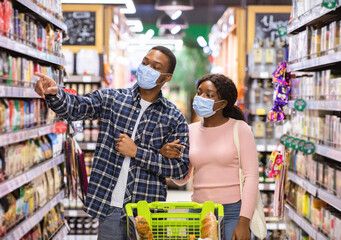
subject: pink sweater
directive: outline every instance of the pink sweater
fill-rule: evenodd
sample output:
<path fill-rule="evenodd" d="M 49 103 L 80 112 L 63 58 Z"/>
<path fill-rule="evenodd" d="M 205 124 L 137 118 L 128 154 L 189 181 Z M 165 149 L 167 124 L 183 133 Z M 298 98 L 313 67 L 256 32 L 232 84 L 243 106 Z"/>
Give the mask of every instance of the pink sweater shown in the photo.
<path fill-rule="evenodd" d="M 194 191 L 192 197 L 192 201 L 202 203 L 206 201 L 211 201 L 222 204 L 228 204 L 237 202 L 241 199 L 240 194 L 240 190 L 238 168 L 238 155 L 237 150 L 234 144 L 234 137 L 233 130 L 235 119 L 231 119 L 224 124 L 217 127 L 203 127 L 201 122 L 194 123 L 189 126 L 189 134 L 190 148 L 189 152 L 190 162 L 190 171 L 184 180 L 172 180 L 179 185 L 183 185 L 189 180 L 193 169 L 193 183 Z M 253 214 L 256 200 L 259 181 L 258 162 L 258 156 L 253 135 L 250 128 L 245 122 L 241 121 L 238 127 L 241 163 L 245 178 L 240 215 L 251 219 Z"/>

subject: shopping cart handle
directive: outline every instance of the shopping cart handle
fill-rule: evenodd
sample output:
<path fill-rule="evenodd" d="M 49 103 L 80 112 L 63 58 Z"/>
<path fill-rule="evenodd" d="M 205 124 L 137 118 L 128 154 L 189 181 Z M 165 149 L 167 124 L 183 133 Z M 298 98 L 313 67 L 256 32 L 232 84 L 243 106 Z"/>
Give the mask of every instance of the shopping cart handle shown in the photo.
<path fill-rule="evenodd" d="M 153 203 L 149 203 L 149 207 L 155 209 L 165 210 L 172 209 L 201 209 L 203 204 L 201 204 L 194 202 L 172 202 L 172 204 L 171 204 L 168 202 L 151 202 Z"/>

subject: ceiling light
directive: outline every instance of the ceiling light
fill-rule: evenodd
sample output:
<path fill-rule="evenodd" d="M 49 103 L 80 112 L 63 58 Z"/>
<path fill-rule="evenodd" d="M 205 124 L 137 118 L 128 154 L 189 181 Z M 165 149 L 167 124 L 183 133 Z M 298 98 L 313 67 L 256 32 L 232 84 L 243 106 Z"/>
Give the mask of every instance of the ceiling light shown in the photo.
<path fill-rule="evenodd" d="M 188 24 L 186 20 L 183 16 L 180 17 L 175 20 L 173 20 L 166 14 L 162 14 L 157 20 L 157 27 L 160 28 L 172 29 L 176 26 L 178 25 L 183 29 L 184 29 L 188 28 Z"/>
<path fill-rule="evenodd" d="M 132 32 L 142 32 L 143 30 L 143 26 L 141 20 L 137 19 L 127 19 L 127 21 L 126 22 Z"/>
<path fill-rule="evenodd" d="M 175 10 L 177 11 L 173 10 L 166 10 L 166 12 L 170 17 L 172 20 L 176 20 L 178 18 L 182 15 L 182 11 L 180 10 Z"/>
<path fill-rule="evenodd" d="M 193 2 L 192 0 L 157 0 L 155 4 L 155 9 L 164 11 L 169 10 L 181 10 L 183 11 L 192 10 L 194 9 Z"/>
<path fill-rule="evenodd" d="M 205 37 L 199 36 L 197 39 L 198 44 L 202 47 L 203 47 L 207 46 L 207 42 L 206 41 L 204 38 Z"/>
<path fill-rule="evenodd" d="M 175 25 L 175 27 L 171 29 L 171 33 L 174 35 L 180 32 L 181 28 L 178 24 L 176 27 Z"/>

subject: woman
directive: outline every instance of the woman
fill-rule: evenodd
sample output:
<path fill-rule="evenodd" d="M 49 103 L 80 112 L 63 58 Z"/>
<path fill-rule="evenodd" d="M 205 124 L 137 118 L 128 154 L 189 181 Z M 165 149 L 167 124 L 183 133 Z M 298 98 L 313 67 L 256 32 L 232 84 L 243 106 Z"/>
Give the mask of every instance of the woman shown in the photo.
<path fill-rule="evenodd" d="M 243 240 L 250 239 L 249 223 L 252 217 L 256 201 L 259 180 L 258 177 L 258 160 L 256 147 L 253 134 L 245 121 L 241 121 L 238 127 L 241 166 L 245 176 L 245 181 L 241 200 L 240 191 L 239 166 L 238 153 L 234 143 L 234 136 L 233 131 L 236 120 L 244 120 L 244 116 L 242 111 L 238 107 L 234 105 L 237 99 L 237 90 L 235 85 L 232 80 L 221 74 L 209 74 L 201 78 L 197 84 L 197 93 L 194 99 L 193 107 L 196 112 L 204 120 L 194 123 L 189 126 L 190 142 L 190 148 L 189 152 L 190 160 L 190 171 L 184 180 L 172 180 L 179 185 L 184 185 L 190 178 L 193 172 L 193 190 L 192 200 L 201 203 L 208 201 L 223 204 L 224 208 L 225 240 Z M 176 142 L 165 144 L 160 152 L 164 157 L 175 158 L 180 156 L 180 152 L 178 148 L 182 147 Z"/>

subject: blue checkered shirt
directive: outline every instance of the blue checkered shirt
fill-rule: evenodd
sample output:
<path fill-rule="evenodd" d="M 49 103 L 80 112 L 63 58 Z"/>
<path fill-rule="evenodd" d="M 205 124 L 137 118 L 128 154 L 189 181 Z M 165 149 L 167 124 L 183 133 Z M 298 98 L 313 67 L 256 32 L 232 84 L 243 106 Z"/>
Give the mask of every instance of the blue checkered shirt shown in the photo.
<path fill-rule="evenodd" d="M 141 97 L 136 83 L 132 88 L 124 89 L 101 89 L 82 97 L 69 94 L 60 89 L 56 95 L 47 95 L 46 99 L 49 107 L 60 117 L 68 121 L 72 121 L 88 119 L 99 119 L 99 133 L 92 168 L 84 210 L 93 217 L 101 219 L 105 218 L 110 207 L 112 192 L 116 185 L 125 156 L 115 150 L 116 141 L 120 133 L 124 133 L 131 137 L 138 116 L 141 109 L 140 102 Z M 136 157 L 131 159 L 123 206 L 131 202 L 135 203 L 141 200 L 149 202 L 166 200 L 167 192 L 166 178 L 183 179 L 188 173 L 189 160 L 188 151 L 189 142 L 188 126 L 182 113 L 160 93 L 156 101 L 147 108 L 142 117 L 138 126 L 134 143 L 138 146 Z M 187 146 L 182 152 L 182 157 L 178 159 L 171 159 L 165 158 L 159 153 L 162 145 L 180 139 L 180 144 Z M 126 216 L 124 210 L 121 218 Z"/>

